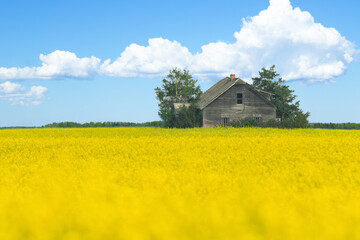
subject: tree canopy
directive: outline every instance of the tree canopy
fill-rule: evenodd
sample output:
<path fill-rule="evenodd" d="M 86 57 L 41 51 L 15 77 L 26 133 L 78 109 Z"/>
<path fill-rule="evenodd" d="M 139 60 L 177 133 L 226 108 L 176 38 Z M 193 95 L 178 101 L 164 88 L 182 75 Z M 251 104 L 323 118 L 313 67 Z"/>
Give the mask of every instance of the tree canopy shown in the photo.
<path fill-rule="evenodd" d="M 159 87 L 155 88 L 156 97 L 159 102 L 159 115 L 163 121 L 165 127 L 179 127 L 183 128 L 190 127 L 199 127 L 202 123 L 201 112 L 196 108 L 196 103 L 202 93 L 199 85 L 197 85 L 197 80 L 193 79 L 188 70 L 175 68 L 170 70 L 168 75 L 163 79 L 161 88 Z M 180 104 L 181 108 L 175 109 L 174 103 Z"/>
<path fill-rule="evenodd" d="M 295 101 L 297 96 L 293 94 L 295 90 L 291 90 L 289 86 L 285 84 L 285 82 L 275 70 L 275 65 L 274 65 L 268 69 L 262 68 L 259 72 L 259 77 L 252 78 L 253 82 L 252 85 L 256 88 L 269 92 L 274 94 L 271 101 L 277 108 L 277 117 L 284 121 L 297 121 L 301 122 L 305 125 L 308 125 L 308 121 L 307 119 L 311 113 L 306 112 L 305 114 L 300 108 L 300 101 Z"/>

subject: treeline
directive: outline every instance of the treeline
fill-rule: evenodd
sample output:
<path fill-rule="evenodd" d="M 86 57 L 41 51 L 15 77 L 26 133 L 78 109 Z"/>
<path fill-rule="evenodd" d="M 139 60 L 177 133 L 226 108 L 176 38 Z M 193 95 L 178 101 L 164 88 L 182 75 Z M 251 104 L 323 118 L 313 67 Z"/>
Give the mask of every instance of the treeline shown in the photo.
<path fill-rule="evenodd" d="M 20 126 L 14 126 L 12 127 L 0 127 L 0 130 L 15 129 L 32 129 L 39 128 L 37 127 L 33 126 L 35 127 Z"/>
<path fill-rule="evenodd" d="M 83 124 L 75 122 L 65 122 L 53 123 L 42 126 L 44 128 L 98 128 L 125 127 L 162 127 L 164 122 L 160 121 L 153 121 L 151 122 L 140 123 L 126 122 L 95 122 L 83 123 Z"/>
<path fill-rule="evenodd" d="M 324 129 L 347 129 L 351 130 L 355 129 L 360 130 L 360 124 L 358 123 L 311 123 L 310 126 L 311 128 Z"/>
<path fill-rule="evenodd" d="M 229 123 L 228 126 L 239 128 L 244 127 L 251 127 L 274 128 L 302 128 L 325 129 L 337 129 L 356 130 L 360 130 L 360 123 L 309 123 L 303 119 L 288 119 L 281 121 L 271 120 L 267 122 L 262 122 L 257 120 L 253 118 L 246 118 L 239 121 L 234 121 Z M 40 128 L 100 128 L 123 127 L 156 127 L 160 128 L 165 127 L 163 121 L 153 121 L 151 122 L 140 123 L 126 122 L 95 122 L 83 123 L 83 124 L 75 122 L 65 122 L 53 123 L 42 126 Z M 18 127 L 0 127 L 0 129 L 15 129 L 38 128 L 40 127 L 24 127 L 20 126 Z"/>

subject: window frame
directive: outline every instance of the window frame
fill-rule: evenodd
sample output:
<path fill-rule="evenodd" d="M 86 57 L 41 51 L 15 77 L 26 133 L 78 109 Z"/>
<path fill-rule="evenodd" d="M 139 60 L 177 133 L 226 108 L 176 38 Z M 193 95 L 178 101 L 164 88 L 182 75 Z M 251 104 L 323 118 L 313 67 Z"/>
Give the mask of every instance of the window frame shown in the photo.
<path fill-rule="evenodd" d="M 226 126 L 229 125 L 230 121 L 230 118 L 228 117 L 222 117 L 221 122 L 222 126 Z"/>
<path fill-rule="evenodd" d="M 237 105 L 242 105 L 243 103 L 243 93 L 237 93 L 236 96 L 236 101 Z M 239 97 L 240 94 L 241 97 Z"/>

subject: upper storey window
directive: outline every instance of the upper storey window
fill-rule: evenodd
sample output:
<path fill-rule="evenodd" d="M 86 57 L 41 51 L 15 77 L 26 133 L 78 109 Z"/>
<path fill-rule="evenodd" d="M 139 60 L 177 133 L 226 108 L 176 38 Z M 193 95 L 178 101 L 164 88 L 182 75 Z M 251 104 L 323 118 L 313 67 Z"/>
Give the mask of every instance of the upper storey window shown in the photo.
<path fill-rule="evenodd" d="M 237 104 L 243 104 L 243 94 L 241 93 L 237 93 Z"/>

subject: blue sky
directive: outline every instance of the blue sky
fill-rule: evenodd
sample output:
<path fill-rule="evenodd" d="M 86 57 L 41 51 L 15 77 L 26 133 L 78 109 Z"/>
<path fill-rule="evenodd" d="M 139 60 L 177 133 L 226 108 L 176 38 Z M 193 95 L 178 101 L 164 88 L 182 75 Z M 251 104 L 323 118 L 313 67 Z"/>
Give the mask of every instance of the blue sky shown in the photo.
<path fill-rule="evenodd" d="M 341 2 L 333 0 L 322 1 L 298 0 L 281 0 L 234 1 L 107 1 L 4 1 L 0 1 L 0 20 L 2 27 L 0 42 L 0 126 L 39 126 L 50 122 L 69 121 L 85 122 L 92 121 L 126 121 L 139 122 L 159 120 L 154 88 L 161 85 L 161 80 L 171 66 L 187 67 L 199 81 L 203 91 L 222 78 L 233 73 L 247 81 L 263 66 L 274 64 L 297 95 L 303 109 L 311 113 L 310 122 L 360 122 L 360 94 L 358 48 L 360 41 L 360 34 L 357 28 L 360 17 L 356 11 L 360 6 L 360 1 L 349 0 Z"/>

